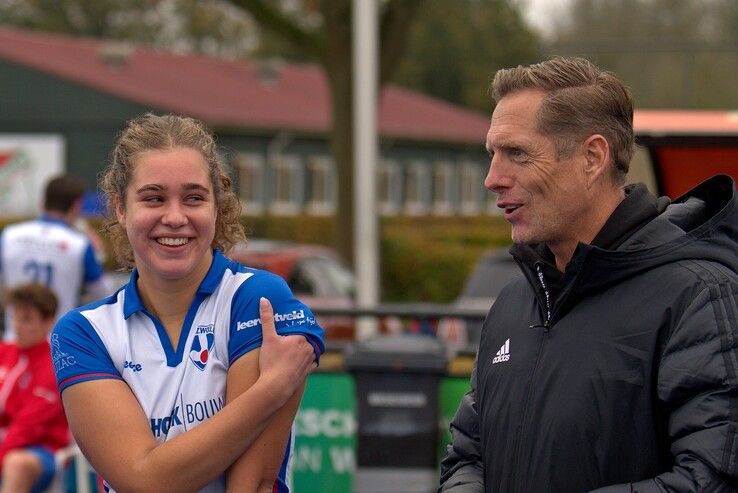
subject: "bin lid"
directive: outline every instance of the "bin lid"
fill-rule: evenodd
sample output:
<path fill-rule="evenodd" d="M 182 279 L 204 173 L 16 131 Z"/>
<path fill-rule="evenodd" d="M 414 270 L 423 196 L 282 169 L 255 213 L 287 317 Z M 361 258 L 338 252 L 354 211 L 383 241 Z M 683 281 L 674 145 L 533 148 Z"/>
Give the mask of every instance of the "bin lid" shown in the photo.
<path fill-rule="evenodd" d="M 345 363 L 348 370 L 372 370 L 393 372 L 413 371 L 436 372 L 445 373 L 448 361 L 444 346 L 437 340 L 431 336 L 414 334 L 391 336 L 382 336 L 365 341 L 357 342 L 349 346 L 346 351 Z"/>

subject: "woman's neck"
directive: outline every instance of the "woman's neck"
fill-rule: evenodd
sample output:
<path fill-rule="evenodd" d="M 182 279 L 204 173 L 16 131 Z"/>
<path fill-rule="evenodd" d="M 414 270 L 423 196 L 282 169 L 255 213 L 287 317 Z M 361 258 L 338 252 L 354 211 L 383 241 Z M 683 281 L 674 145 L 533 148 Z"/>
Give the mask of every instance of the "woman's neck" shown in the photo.
<path fill-rule="evenodd" d="M 161 320 L 176 317 L 183 317 L 186 313 L 194 298 L 201 279 L 195 280 L 190 280 L 184 279 L 173 281 L 158 279 L 146 279 L 139 276 L 137 283 L 137 288 L 143 304 L 147 310 Z"/>
<path fill-rule="evenodd" d="M 166 319 L 179 318 L 183 319 L 193 301 L 199 285 L 207 275 L 213 261 L 212 256 L 202 260 L 196 268 L 180 279 L 166 279 L 146 269 L 139 269 L 137 282 L 136 286 L 142 302 L 146 309 L 162 321 Z"/>

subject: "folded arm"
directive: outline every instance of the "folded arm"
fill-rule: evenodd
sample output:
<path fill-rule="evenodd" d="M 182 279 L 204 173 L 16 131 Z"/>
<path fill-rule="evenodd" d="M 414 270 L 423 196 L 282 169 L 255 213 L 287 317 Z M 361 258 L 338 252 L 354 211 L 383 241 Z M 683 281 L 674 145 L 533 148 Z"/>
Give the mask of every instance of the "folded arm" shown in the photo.
<path fill-rule="evenodd" d="M 264 342 L 261 353 L 270 355 L 269 363 L 259 360 L 260 373 L 256 382 L 226 405 L 216 415 L 192 429 L 164 443 L 157 443 L 152 434 L 149 422 L 132 391 L 122 380 L 106 379 L 84 381 L 66 388 L 62 396 L 70 427 L 80 448 L 95 469 L 119 492 L 182 491 L 198 491 L 222 473 L 255 442 L 275 415 L 292 397 L 315 365 L 312 345 L 303 337 L 281 337 L 276 334 L 271 309 L 267 302 L 262 311 Z"/>
<path fill-rule="evenodd" d="M 227 491 L 238 492 L 247 491 L 272 492 L 276 480 L 286 452 L 292 426 L 304 389 L 304 382 L 283 407 L 277 410 L 265 426 L 264 430 L 234 464 L 228 469 L 227 484 Z M 260 350 L 256 349 L 245 355 L 233 364 L 229 370 L 227 387 L 226 402 L 229 403 L 256 383 L 259 375 L 258 359 Z"/>

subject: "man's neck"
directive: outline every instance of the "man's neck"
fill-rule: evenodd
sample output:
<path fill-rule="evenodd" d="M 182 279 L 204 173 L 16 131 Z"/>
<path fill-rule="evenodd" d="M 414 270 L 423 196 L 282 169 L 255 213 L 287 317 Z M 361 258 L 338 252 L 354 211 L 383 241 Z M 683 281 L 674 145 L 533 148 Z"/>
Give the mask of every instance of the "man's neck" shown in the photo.
<path fill-rule="evenodd" d="M 603 194 L 596 198 L 597 204 L 590 208 L 586 214 L 586 221 L 579 225 L 579 230 L 577 236 L 565 239 L 559 242 L 550 242 L 546 244 L 555 257 L 556 268 L 562 273 L 571 260 L 578 243 L 590 244 L 608 220 L 612 214 L 625 197 L 624 191 L 621 187 L 609 193 Z"/>

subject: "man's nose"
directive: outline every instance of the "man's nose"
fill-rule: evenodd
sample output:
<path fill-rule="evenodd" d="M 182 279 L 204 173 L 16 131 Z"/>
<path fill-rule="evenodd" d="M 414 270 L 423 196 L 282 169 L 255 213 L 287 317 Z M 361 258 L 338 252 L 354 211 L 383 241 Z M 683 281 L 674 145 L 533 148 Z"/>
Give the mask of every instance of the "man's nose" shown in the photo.
<path fill-rule="evenodd" d="M 484 186 L 489 190 L 496 193 L 500 193 L 504 189 L 510 187 L 510 179 L 509 175 L 506 171 L 505 165 L 498 156 L 493 156 L 490 160 L 489 169 L 484 181 Z"/>

